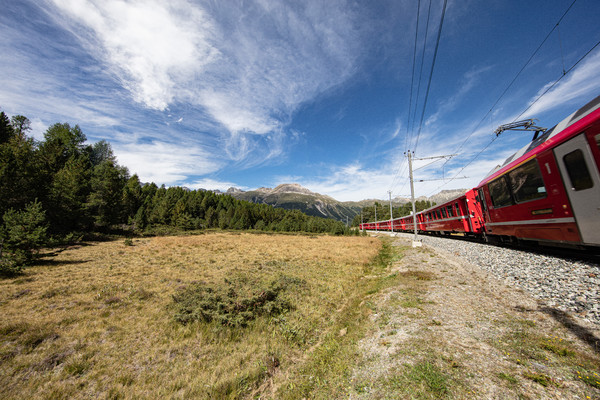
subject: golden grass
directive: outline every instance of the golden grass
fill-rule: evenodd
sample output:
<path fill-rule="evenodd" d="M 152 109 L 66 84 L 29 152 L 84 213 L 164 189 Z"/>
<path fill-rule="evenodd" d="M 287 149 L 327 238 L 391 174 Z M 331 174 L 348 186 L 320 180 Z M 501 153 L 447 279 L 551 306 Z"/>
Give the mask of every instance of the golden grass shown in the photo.
<path fill-rule="evenodd" d="M 303 354 L 332 329 L 336 312 L 342 308 L 380 248 L 378 239 L 360 237 L 298 236 L 213 233 L 207 235 L 137 239 L 129 247 L 121 241 L 95 243 L 63 251 L 43 265 L 28 269 L 24 276 L 0 281 L 0 398 L 241 398 L 262 391 L 270 391 L 269 382 L 274 375 L 283 375 L 303 361 Z M 173 294 L 180 288 L 196 281 L 217 286 L 227 278 L 245 275 L 266 283 L 279 275 L 302 280 L 306 285 L 290 289 L 287 295 L 296 309 L 274 319 L 260 318 L 246 328 L 228 328 L 217 324 L 195 323 L 183 326 L 174 321 L 171 308 Z"/>

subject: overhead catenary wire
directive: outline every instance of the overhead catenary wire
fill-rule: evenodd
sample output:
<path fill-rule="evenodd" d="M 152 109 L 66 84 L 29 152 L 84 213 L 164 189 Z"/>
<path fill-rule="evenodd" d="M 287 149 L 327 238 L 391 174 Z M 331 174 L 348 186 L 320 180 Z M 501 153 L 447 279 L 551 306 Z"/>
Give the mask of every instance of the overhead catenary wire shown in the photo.
<path fill-rule="evenodd" d="M 457 149 L 454 153 L 459 153 L 460 151 L 485 120 L 516 81 L 521 74 L 530 63 L 555 30 L 557 29 L 562 21 L 575 4 L 577 0 L 573 0 L 555 24 L 518 72 L 504 90 L 491 107 Z M 564 70 L 564 59 L 563 62 L 563 73 L 560 78 L 543 93 L 518 116 L 512 121 L 514 122 L 522 115 L 553 87 L 585 57 L 599 44 L 597 44 L 589 51 L 567 71 Z M 494 138 L 464 166 L 461 169 L 456 175 L 433 191 L 438 190 L 455 179 L 464 169 L 472 163 L 494 142 L 496 138 Z M 448 161 L 444 162 L 445 167 Z M 562 42 L 561 44 L 561 53 L 562 51 Z"/>
<path fill-rule="evenodd" d="M 422 48 L 419 77 L 418 80 L 416 96 L 415 101 L 415 106 L 413 112 L 411 132 L 408 145 L 405 150 L 408 150 L 412 144 L 412 136 L 414 135 L 415 123 L 417 112 L 420 92 L 422 79 L 422 74 L 425 61 L 425 55 L 429 30 L 429 26 L 431 11 L 431 0 L 429 2 L 426 24 L 424 42 Z"/>
<path fill-rule="evenodd" d="M 591 48 L 581 57 L 553 83 L 547 87 L 545 91 L 541 94 L 527 107 L 520 114 L 514 118 L 513 122 L 516 121 L 546 94 L 567 75 L 584 59 L 595 49 L 600 45 L 600 41 L 599 41 Z M 443 184 L 438 187 L 435 191 L 439 190 L 440 188 L 453 181 L 462 171 L 479 157 L 499 136 L 494 136 L 492 140 L 480 151 L 464 166 L 461 169 L 456 175 Z"/>
<path fill-rule="evenodd" d="M 571 9 L 577 0 L 573 0 L 572 2 L 559 19 L 553 27 L 531 55 L 515 76 L 487 112 L 475 127 L 471 133 L 470 133 L 456 150 L 455 153 L 459 153 L 460 151 L 471 137 L 477 130 L 483 122 L 494 109 L 500 101 L 512 86 L 524 70 L 529 64 L 550 36 L 554 31 L 560 24 L 564 18 Z M 563 73 L 564 71 L 564 65 L 563 67 Z"/>
<path fill-rule="evenodd" d="M 589 50 L 572 66 L 557 79 L 552 85 L 548 86 L 544 92 L 539 96 L 524 110 L 513 120 L 513 122 L 518 119 L 526 112 L 546 94 L 561 80 L 568 74 L 588 55 L 597 47 L 600 45 L 600 41 L 599 41 Z"/>
<path fill-rule="evenodd" d="M 398 178 L 399 177 L 403 175 L 406 167 L 406 164 L 403 162 L 401 162 L 398 167 L 396 172 L 392 180 L 389 191 L 390 190 L 391 192 L 395 188 L 396 182 Z"/>
<path fill-rule="evenodd" d="M 414 45 L 413 56 L 412 70 L 410 91 L 409 104 L 409 110 L 407 118 L 406 132 L 405 141 L 405 148 L 408 148 L 409 142 L 410 125 L 411 121 L 412 107 L 412 103 L 414 83 L 415 68 L 416 62 L 416 54 L 418 38 L 418 33 L 420 13 L 420 8 L 421 0 L 418 1 L 417 11 L 416 24 Z"/>
<path fill-rule="evenodd" d="M 423 122 L 432 80 L 435 65 L 438 51 L 444 19 L 447 5 L 447 0 L 444 0 L 444 2 L 440 21 L 433 58 L 426 92 L 420 121 L 415 144 L 413 151 L 417 150 Z"/>

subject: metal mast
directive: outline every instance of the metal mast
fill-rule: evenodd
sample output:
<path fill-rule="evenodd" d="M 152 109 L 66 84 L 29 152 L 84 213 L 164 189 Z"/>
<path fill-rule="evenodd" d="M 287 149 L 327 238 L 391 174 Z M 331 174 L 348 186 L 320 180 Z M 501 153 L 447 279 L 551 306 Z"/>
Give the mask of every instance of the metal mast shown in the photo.
<path fill-rule="evenodd" d="M 378 230 L 377 216 L 376 212 L 377 208 L 377 202 L 375 202 L 375 219 L 376 233 Z"/>
<path fill-rule="evenodd" d="M 412 211 L 413 219 L 414 233 L 414 237 L 412 245 L 414 247 L 420 247 L 421 243 L 418 239 L 417 229 L 416 214 L 416 210 L 414 192 L 414 183 L 412 165 L 412 152 L 408 149 L 407 155 L 408 159 L 409 173 L 411 193 Z"/>
<path fill-rule="evenodd" d="M 392 235 L 394 233 L 393 222 L 393 217 L 392 204 L 391 191 L 388 191 L 390 203 L 390 221 L 391 231 Z"/>

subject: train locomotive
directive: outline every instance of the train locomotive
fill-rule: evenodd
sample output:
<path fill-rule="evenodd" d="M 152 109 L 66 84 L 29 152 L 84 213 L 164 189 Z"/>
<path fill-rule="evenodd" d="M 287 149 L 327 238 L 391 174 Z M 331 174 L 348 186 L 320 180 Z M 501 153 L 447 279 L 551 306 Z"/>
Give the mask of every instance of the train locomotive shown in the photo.
<path fill-rule="evenodd" d="M 532 142 L 515 153 L 483 179 L 477 186 L 458 197 L 415 214 L 417 232 L 443 235 L 457 234 L 480 237 L 489 242 L 536 242 L 542 245 L 584 249 L 600 252 L 600 100 L 599 96 L 541 135 L 536 134 Z M 412 232 L 414 228 L 413 215 L 391 220 L 361 223 L 360 230 L 387 230 Z"/>

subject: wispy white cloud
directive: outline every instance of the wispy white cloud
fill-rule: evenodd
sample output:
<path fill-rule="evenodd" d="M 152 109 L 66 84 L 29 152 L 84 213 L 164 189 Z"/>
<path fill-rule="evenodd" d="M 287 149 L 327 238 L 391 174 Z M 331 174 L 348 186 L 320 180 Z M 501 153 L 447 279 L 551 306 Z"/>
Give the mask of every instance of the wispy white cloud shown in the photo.
<path fill-rule="evenodd" d="M 137 173 L 141 181 L 163 183 L 169 185 L 178 185 L 183 183 L 189 176 L 209 174 L 218 170 L 223 165 L 207 153 L 197 148 L 159 142 L 140 144 L 141 143 L 120 144 L 114 145 L 114 151 L 120 164 L 126 165 L 132 174 Z"/>
<path fill-rule="evenodd" d="M 296 107 L 316 94 L 342 82 L 352 74 L 359 46 L 352 19 L 345 2 L 337 1 L 324 4 L 318 1 L 296 4 L 261 2 L 228 2 L 227 6 L 180 0 L 166 3 L 158 0 L 127 2 L 119 0 L 51 0 L 67 16 L 72 30 L 86 45 L 91 53 L 107 65 L 137 101 L 148 107 L 163 110 L 177 102 L 192 102 L 206 109 L 209 115 L 224 126 L 229 132 L 241 134 L 266 134 L 286 124 Z"/>
<path fill-rule="evenodd" d="M 212 30 L 210 22 L 201 9 L 190 4 L 184 0 L 165 2 L 153 0 L 144 0 L 133 2 L 118 0 L 103 1 L 53 0 L 53 4 L 74 20 L 75 24 L 71 25 L 74 33 L 87 45 L 89 50 L 108 65 L 132 94 L 135 100 L 149 107 L 164 110 L 175 98 L 178 82 L 187 81 L 218 57 L 219 53 L 209 42 Z"/>
<path fill-rule="evenodd" d="M 154 143 L 167 142 L 174 147 L 187 134 L 195 135 L 197 140 L 185 144 L 194 146 L 195 152 L 205 154 L 208 164 L 246 169 L 261 164 L 278 163 L 297 139 L 294 133 L 286 131 L 293 114 L 303 103 L 347 80 L 354 74 L 364 48 L 353 10 L 345 0 L 332 0 L 326 4 L 316 0 L 299 3 L 281 3 L 265 1 L 233 1 L 226 4 L 187 0 L 162 1 L 158 0 L 47 0 L 45 11 L 62 29 L 67 30 L 96 64 L 95 73 L 119 84 L 120 88 L 111 91 L 127 93 L 134 102 L 152 112 L 175 113 L 181 105 L 188 113 L 164 119 L 168 127 L 187 126 L 187 131 L 168 129 L 161 133 L 157 115 L 148 125 L 143 119 L 143 113 L 121 96 L 115 104 L 87 90 L 79 90 L 77 96 L 54 99 L 44 96 L 45 100 L 64 110 L 64 114 L 97 125 L 127 127 L 116 131 L 103 130 L 122 152 L 123 159 L 133 163 L 130 168 L 164 183 L 176 182 L 186 174 L 186 168 L 167 168 L 155 173 L 156 165 L 135 146 L 135 140 L 151 137 Z M 60 93 L 56 74 L 48 74 L 46 93 Z M 187 148 L 171 148 L 171 152 L 186 153 Z M 220 145 L 206 147 L 203 138 Z M 39 104 L 40 109 L 53 108 L 48 104 Z M 44 76 L 39 69 L 33 76 Z"/>
<path fill-rule="evenodd" d="M 535 117 L 560 107 L 564 108 L 570 106 L 582 106 L 581 101 L 583 99 L 591 100 L 600 94 L 600 81 L 599 77 L 600 65 L 600 52 L 597 51 L 591 54 L 589 59 L 585 60 L 567 76 L 551 89 L 537 101 L 535 100 L 545 92 L 555 81 L 550 82 L 540 89 L 538 93 L 529 101 L 528 106 L 531 105 L 527 112 L 520 117 L 524 119 L 527 118 Z"/>

